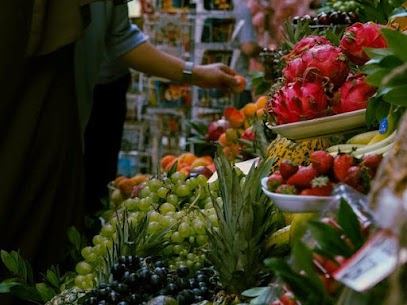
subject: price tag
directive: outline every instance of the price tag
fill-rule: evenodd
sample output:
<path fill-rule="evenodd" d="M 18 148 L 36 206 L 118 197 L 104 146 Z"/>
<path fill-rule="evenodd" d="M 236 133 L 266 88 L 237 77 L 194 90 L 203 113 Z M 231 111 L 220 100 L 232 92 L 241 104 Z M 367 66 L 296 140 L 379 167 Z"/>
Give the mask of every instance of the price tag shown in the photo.
<path fill-rule="evenodd" d="M 381 230 L 375 235 L 339 269 L 332 275 L 336 280 L 357 291 L 362 292 L 372 287 L 390 275 L 395 269 L 398 263 L 399 257 L 399 247 L 397 237 L 388 230 Z M 406 261 L 405 256 L 401 261 Z"/>

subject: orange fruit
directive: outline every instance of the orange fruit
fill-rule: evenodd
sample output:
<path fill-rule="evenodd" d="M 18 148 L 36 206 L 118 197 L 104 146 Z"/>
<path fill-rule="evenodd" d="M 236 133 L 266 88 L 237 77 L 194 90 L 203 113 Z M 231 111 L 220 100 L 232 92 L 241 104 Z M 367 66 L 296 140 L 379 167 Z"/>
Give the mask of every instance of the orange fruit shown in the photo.
<path fill-rule="evenodd" d="M 219 137 L 218 139 L 218 143 L 222 146 L 226 146 L 228 145 L 228 141 L 227 138 L 226 133 L 222 133 Z"/>
<path fill-rule="evenodd" d="M 136 185 L 138 185 L 149 180 L 149 177 L 146 175 L 141 174 L 134 176 L 129 179 Z"/>
<path fill-rule="evenodd" d="M 207 166 L 205 165 L 210 164 L 207 160 L 202 157 L 198 157 L 191 165 L 192 169 L 193 168 L 200 166 Z"/>
<path fill-rule="evenodd" d="M 254 117 L 258 109 L 257 104 L 253 103 L 249 103 L 244 106 L 243 105 L 242 111 L 246 118 L 250 118 Z"/>
<path fill-rule="evenodd" d="M 233 112 L 228 119 L 229 123 L 232 128 L 238 128 L 242 127 L 245 120 L 245 118 L 243 114 L 240 110 L 236 110 L 238 111 Z"/>
<path fill-rule="evenodd" d="M 183 153 L 178 157 L 179 163 L 184 163 L 190 166 L 197 157 L 195 154 L 188 152 L 184 152 L 186 153 Z"/>
<path fill-rule="evenodd" d="M 116 177 L 113 183 L 113 185 L 117 187 L 117 186 L 121 180 L 128 178 L 122 175 L 121 175 L 117 177 Z"/>
<path fill-rule="evenodd" d="M 175 157 L 174 159 L 167 163 L 167 164 L 164 169 L 165 172 L 169 172 L 172 167 L 174 164 L 174 163 L 178 161 L 177 157 L 176 159 Z M 179 164 L 178 162 L 177 167 L 178 169 Z"/>
<path fill-rule="evenodd" d="M 169 162 L 173 161 L 176 157 L 174 155 L 168 154 L 170 155 L 165 155 L 165 156 L 161 158 L 160 164 L 162 169 L 165 169 L 167 166 Z"/>
<path fill-rule="evenodd" d="M 241 75 L 238 74 L 233 77 L 238 81 L 238 84 L 236 86 L 232 87 L 232 91 L 235 93 L 240 93 L 244 91 L 246 87 L 246 79 Z"/>
<path fill-rule="evenodd" d="M 122 193 L 126 198 L 130 196 L 132 192 L 134 186 L 135 186 L 134 182 L 132 182 L 130 178 L 124 178 L 118 183 L 117 187 Z"/>
<path fill-rule="evenodd" d="M 257 109 L 265 108 L 267 104 L 268 98 L 267 96 L 261 96 L 259 97 L 258 97 L 255 103 L 257 107 Z"/>
<path fill-rule="evenodd" d="M 182 167 L 177 171 L 183 174 L 184 176 L 188 176 L 191 171 L 192 167 L 190 165 L 186 165 Z"/>
<path fill-rule="evenodd" d="M 258 118 L 262 118 L 267 112 L 266 112 L 265 108 L 261 108 L 257 110 L 256 115 Z"/>

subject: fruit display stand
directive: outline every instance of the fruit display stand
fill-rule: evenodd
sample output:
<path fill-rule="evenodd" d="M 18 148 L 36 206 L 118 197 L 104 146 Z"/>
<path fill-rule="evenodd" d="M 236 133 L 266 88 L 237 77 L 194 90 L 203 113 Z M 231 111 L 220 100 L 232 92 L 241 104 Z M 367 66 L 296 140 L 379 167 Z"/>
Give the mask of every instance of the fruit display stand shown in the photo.
<path fill-rule="evenodd" d="M 214 163 L 218 179 L 209 180 L 202 172 L 184 174 L 177 164 L 191 164 L 199 159 L 191 154 L 167 159 L 165 169 L 156 174 L 129 178 L 119 177 L 113 186 L 109 207 L 101 213 L 102 225 L 98 233 L 83 245 L 75 234 L 70 235 L 79 247 L 80 257 L 72 271 L 62 276 L 55 266 L 44 272 L 39 282 L 35 281 L 28 263 L 16 252 L 1 251 L 1 259 L 12 276 L 1 283 L 0 292 L 14 292 L 39 304 L 110 304 L 189 305 L 203 302 L 207 304 L 298 305 L 364 305 L 405 304 L 405 235 L 406 212 L 405 201 L 407 116 L 395 117 L 394 113 L 404 114 L 404 106 L 393 98 L 406 90 L 396 90 L 399 94 L 386 96 L 386 101 L 394 107 L 389 107 L 391 115 L 385 113 L 386 130 L 372 128 L 376 133 L 342 137 L 336 145 L 325 135 L 303 140 L 292 140 L 278 135 L 265 146 L 259 145 L 261 158 L 246 162 L 251 166 L 239 168 L 226 147 L 232 139 L 237 140 L 232 130 L 218 138 Z M 365 166 L 358 155 L 378 154 L 369 142 L 382 143 L 396 131 L 378 167 L 370 189 L 363 193 L 336 177 L 330 200 L 322 210 L 290 212 L 274 203 L 262 189 L 261 180 L 279 171 L 283 178 L 285 174 L 283 159 L 298 161 L 297 172 L 307 167 L 322 173 L 322 153 L 332 159 L 342 155 L 356 162 L 355 168 Z M 281 101 L 286 96 L 278 94 L 271 98 L 278 110 L 271 110 L 259 99 L 251 109 L 225 109 L 225 120 L 242 129 L 250 112 L 252 122 L 257 122 L 266 114 L 283 116 Z M 406 45 L 407 36 L 389 29 L 381 33 L 390 41 L 386 52 L 373 52 L 368 55 L 382 60 L 389 56 L 404 65 L 406 61 L 400 48 Z M 254 143 L 266 138 L 264 125 L 253 123 Z M 389 67 L 374 66 L 377 78 L 388 77 Z M 400 83 L 396 82 L 379 93 L 388 94 L 399 88 Z M 389 76 L 405 78 L 396 65 Z M 377 65 L 380 60 L 373 60 L 365 66 Z M 388 83 L 381 83 L 376 86 L 382 90 Z"/>

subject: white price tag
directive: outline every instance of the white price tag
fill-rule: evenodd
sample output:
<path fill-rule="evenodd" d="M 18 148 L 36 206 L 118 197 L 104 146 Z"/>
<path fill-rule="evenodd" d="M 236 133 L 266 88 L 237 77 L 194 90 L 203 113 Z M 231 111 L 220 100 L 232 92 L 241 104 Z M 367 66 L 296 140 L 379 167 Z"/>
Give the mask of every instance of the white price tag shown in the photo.
<path fill-rule="evenodd" d="M 395 269 L 398 262 L 399 247 L 397 237 L 388 230 L 381 230 L 376 234 L 357 252 L 340 268 L 333 274 L 333 278 L 354 290 L 361 292 L 366 290 L 372 287 L 390 275 Z"/>

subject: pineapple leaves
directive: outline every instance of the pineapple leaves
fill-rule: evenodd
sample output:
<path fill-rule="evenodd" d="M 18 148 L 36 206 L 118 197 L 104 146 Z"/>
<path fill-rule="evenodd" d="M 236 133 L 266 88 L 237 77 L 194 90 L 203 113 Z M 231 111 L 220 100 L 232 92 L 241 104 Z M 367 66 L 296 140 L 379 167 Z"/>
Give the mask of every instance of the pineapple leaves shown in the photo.
<path fill-rule="evenodd" d="M 222 148 L 218 146 L 214 162 L 218 173 L 221 202 L 212 197 L 213 204 L 218 218 L 218 227 L 216 231 L 208 220 L 208 229 L 209 247 L 208 258 L 219 273 L 220 280 L 225 286 L 226 293 L 239 293 L 256 285 L 258 274 L 262 266 L 258 262 L 265 258 L 264 245 L 266 241 L 265 234 L 280 227 L 273 223 L 272 210 L 269 199 L 263 194 L 260 184 L 261 178 L 267 175 L 271 167 L 272 160 L 263 161 L 261 158 L 257 165 L 253 164 L 245 178 L 234 164 L 233 166 L 223 152 Z"/>

